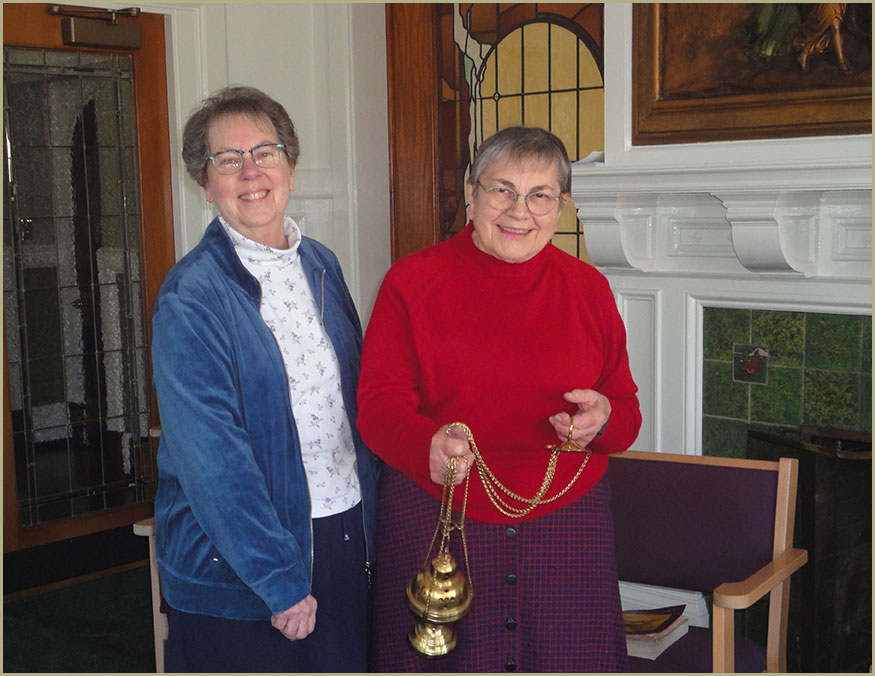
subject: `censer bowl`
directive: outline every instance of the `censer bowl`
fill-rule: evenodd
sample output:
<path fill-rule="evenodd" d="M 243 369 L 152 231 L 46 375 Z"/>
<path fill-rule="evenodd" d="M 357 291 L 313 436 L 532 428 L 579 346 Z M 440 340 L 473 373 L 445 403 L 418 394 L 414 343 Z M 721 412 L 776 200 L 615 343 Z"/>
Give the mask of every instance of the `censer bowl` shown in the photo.
<path fill-rule="evenodd" d="M 449 552 L 443 552 L 433 559 L 428 569 L 419 571 L 410 582 L 406 590 L 408 604 L 417 617 L 416 625 L 409 634 L 409 640 L 415 649 L 427 656 L 435 657 L 445 655 L 456 646 L 456 638 L 452 625 L 468 612 L 473 595 L 470 586 Z"/>

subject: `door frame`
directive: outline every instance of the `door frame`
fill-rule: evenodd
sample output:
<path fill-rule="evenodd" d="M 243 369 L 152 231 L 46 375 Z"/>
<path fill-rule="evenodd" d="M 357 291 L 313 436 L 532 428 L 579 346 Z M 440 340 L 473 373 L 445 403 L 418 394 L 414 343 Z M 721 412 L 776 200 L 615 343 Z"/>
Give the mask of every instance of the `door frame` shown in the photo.
<path fill-rule="evenodd" d="M 141 221 L 146 344 L 151 345 L 151 313 L 162 281 L 175 260 L 169 118 L 165 45 L 165 15 L 142 13 L 136 19 L 118 16 L 118 21 L 138 23 L 141 27 L 142 47 L 135 51 L 81 47 L 75 49 L 84 51 L 125 53 L 132 56 L 135 76 L 136 120 L 140 185 Z M 4 323 L 3 340 L 4 369 L 3 390 L 4 443 L 3 448 L 3 527 L 4 553 L 131 524 L 137 520 L 151 516 L 153 509 L 152 500 L 25 528 L 18 527 L 17 499 L 6 349 L 6 335 Z M 71 49 L 61 41 L 61 17 L 48 14 L 49 4 L 26 3 L 6 3 L 3 7 L 4 46 L 29 47 L 48 49 Z M 157 402 L 153 388 L 149 387 L 151 428 L 159 427 Z M 147 373 L 151 373 L 151 360 L 147 349 Z M 149 72 L 149 77 L 138 77 L 137 72 Z M 149 105 L 149 113 L 144 115 L 142 105 Z"/>
<path fill-rule="evenodd" d="M 438 31 L 439 27 L 437 5 L 430 3 L 386 3 L 386 31 L 389 137 L 391 253 L 393 263 L 403 256 L 437 243 L 440 239 L 439 195 L 438 102 Z"/>

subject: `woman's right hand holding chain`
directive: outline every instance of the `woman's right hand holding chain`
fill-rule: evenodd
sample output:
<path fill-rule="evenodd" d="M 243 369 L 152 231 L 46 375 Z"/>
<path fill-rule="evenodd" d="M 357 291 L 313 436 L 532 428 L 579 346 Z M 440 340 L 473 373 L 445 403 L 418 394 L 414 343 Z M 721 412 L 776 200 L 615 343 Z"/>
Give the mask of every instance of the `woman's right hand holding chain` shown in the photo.
<path fill-rule="evenodd" d="M 454 425 L 444 425 L 432 436 L 429 454 L 429 471 L 431 480 L 436 484 L 444 485 L 446 481 L 447 460 L 452 457 L 464 458 L 467 462 L 458 462 L 456 469 L 455 485 L 459 485 L 464 481 L 469 467 L 474 467 L 475 457 L 471 449 L 465 431 Z"/>

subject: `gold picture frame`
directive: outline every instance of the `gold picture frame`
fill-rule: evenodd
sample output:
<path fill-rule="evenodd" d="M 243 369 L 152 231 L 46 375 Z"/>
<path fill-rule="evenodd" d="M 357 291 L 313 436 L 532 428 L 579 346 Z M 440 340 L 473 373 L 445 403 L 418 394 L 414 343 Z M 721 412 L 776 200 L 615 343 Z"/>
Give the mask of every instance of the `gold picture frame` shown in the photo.
<path fill-rule="evenodd" d="M 756 54 L 755 48 L 777 50 L 774 39 L 766 44 L 744 43 L 747 28 L 766 24 L 757 7 L 782 7 L 776 4 L 760 5 L 753 3 L 637 3 L 633 5 L 632 58 L 632 145 L 644 145 L 871 133 L 872 120 L 871 75 L 871 53 L 864 59 L 859 45 L 871 37 L 871 9 L 867 15 L 852 3 L 834 6 L 841 15 L 839 26 L 846 24 L 844 38 L 839 37 L 839 49 L 830 46 L 830 27 L 815 48 L 813 37 L 805 63 L 799 45 L 805 50 L 803 20 L 791 18 L 779 25 L 784 34 L 784 54 Z M 867 27 L 859 27 L 860 14 Z M 839 65 L 843 55 L 846 71 Z M 811 4 L 804 8 L 828 7 Z"/>

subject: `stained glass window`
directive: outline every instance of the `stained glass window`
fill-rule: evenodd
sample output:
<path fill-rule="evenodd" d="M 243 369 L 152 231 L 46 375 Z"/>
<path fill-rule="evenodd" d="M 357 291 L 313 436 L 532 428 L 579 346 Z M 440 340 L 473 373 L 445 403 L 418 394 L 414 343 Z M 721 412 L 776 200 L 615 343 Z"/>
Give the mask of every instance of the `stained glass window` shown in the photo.
<path fill-rule="evenodd" d="M 542 126 L 557 135 L 565 144 L 572 162 L 603 148 L 603 8 L 602 4 L 528 3 L 523 4 L 449 3 L 440 5 L 441 29 L 439 131 L 440 161 L 440 219 L 443 238 L 464 228 L 465 222 L 464 185 L 473 155 L 481 141 L 500 129 L 517 124 Z M 586 258 L 582 229 L 571 204 L 563 212 L 553 243 L 577 257 Z"/>

